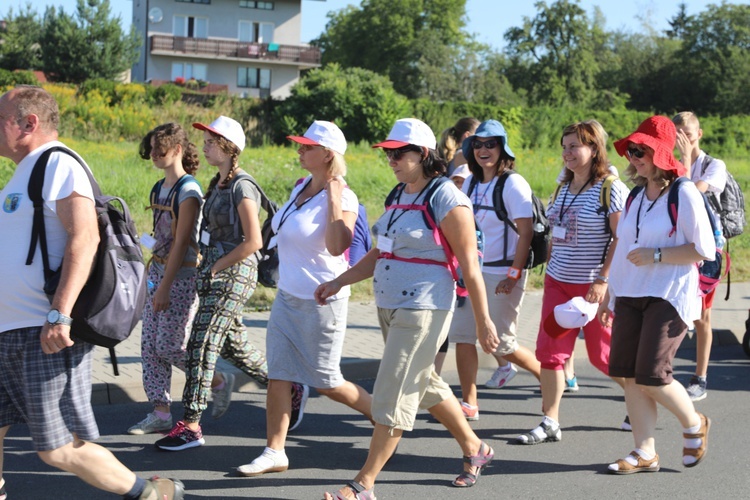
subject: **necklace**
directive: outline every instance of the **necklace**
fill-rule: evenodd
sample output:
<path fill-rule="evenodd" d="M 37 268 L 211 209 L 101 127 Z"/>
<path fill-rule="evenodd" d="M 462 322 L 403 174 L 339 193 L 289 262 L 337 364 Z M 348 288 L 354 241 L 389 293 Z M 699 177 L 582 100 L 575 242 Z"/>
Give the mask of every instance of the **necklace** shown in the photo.
<path fill-rule="evenodd" d="M 646 188 L 644 188 L 640 201 L 637 213 L 636 226 L 636 234 L 635 243 L 638 243 L 639 236 L 641 224 L 641 212 L 643 201 L 646 197 Z M 647 208 L 645 213 L 650 212 L 654 205 L 661 197 L 665 190 L 667 189 L 668 185 L 667 185 L 662 188 L 657 196 L 650 204 Z"/>

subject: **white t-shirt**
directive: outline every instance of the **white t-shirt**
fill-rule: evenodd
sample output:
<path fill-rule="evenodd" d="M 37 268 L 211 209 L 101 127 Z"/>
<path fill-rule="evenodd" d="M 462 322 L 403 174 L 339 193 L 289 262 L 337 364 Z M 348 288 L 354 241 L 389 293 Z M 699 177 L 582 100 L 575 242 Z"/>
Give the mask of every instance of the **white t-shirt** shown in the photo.
<path fill-rule="evenodd" d="M 725 163 L 721 160 L 713 158 L 706 166 L 705 172 L 703 172 L 703 164 L 706 158 L 707 154 L 701 150 L 700 154 L 690 167 L 690 180 L 694 182 L 703 181 L 709 185 L 705 194 L 712 193 L 718 198 L 725 188 L 727 180 L 727 171 Z M 713 206 L 709 204 L 714 214 L 718 228 L 722 228 L 719 214 L 716 213 Z"/>
<path fill-rule="evenodd" d="M 684 322 L 689 326 L 701 316 L 701 301 L 698 292 L 698 271 L 695 263 L 680 265 L 661 263 L 652 263 L 642 266 L 635 266 L 625 256 L 636 247 L 663 248 L 680 246 L 690 242 L 694 244 L 697 252 L 705 259 L 713 259 L 716 251 L 715 243 L 703 202 L 697 189 L 692 183 L 687 182 L 679 188 L 679 215 L 677 219 L 677 231 L 669 237 L 672 227 L 667 210 L 668 192 L 658 198 L 651 207 L 651 201 L 644 199 L 644 189 L 634 198 L 629 209 L 623 211 L 617 230 L 618 242 L 610 272 L 609 289 L 612 308 L 615 297 L 658 297 L 669 301 Z M 636 231 L 639 208 L 640 212 L 640 231 Z"/>
<path fill-rule="evenodd" d="M 314 299 L 314 291 L 319 285 L 335 278 L 348 269 L 348 262 L 345 254 L 332 256 L 325 245 L 325 233 L 328 216 L 328 192 L 324 189 L 305 202 L 298 208 L 295 204 L 296 197 L 309 182 L 309 177 L 292 189 L 289 201 L 281 207 L 272 220 L 272 226 L 275 232 L 279 258 L 279 275 L 278 288 L 296 297 L 303 299 Z M 342 193 L 342 211 L 358 213 L 359 204 L 356 194 L 346 186 Z M 335 297 L 337 299 L 350 296 L 350 286 L 343 287 Z"/>
<path fill-rule="evenodd" d="M 32 265 L 25 265 L 29 247 L 33 215 L 33 204 L 28 195 L 28 182 L 35 164 L 42 153 L 53 146 L 65 146 L 57 140 L 36 148 L 17 165 L 12 177 L 0 192 L 0 197 L 3 201 L 3 208 L 0 212 L 0 238 L 4 243 L 0 248 L 0 273 L 4 284 L 0 289 L 0 332 L 22 328 L 43 326 L 50 304 L 43 291 L 44 277 L 41 250 L 38 243 Z M 56 215 L 56 201 L 67 198 L 74 192 L 93 200 L 93 191 L 85 171 L 73 157 L 65 153 L 55 152 L 50 155 L 46 170 L 43 189 L 45 230 L 51 270 L 59 269 L 67 241 L 67 233 Z"/>
<path fill-rule="evenodd" d="M 506 259 L 514 259 L 519 238 L 518 234 L 499 219 L 493 209 L 478 208 L 481 206 L 493 206 L 493 192 L 498 180 L 498 176 L 485 183 L 478 183 L 470 194 L 469 189 L 474 175 L 470 175 L 463 184 L 462 190 L 470 199 L 474 208 L 477 223 L 484 234 L 485 242 L 483 256 L 483 262 L 491 262 Z M 533 217 L 532 192 L 529 184 L 521 175 L 511 174 L 506 179 L 502 194 L 505 208 L 511 221 L 521 218 L 529 218 Z M 496 275 L 506 275 L 509 266 L 500 267 L 484 266 L 482 270 L 486 273 Z M 507 256 L 504 256 L 504 240 L 507 229 Z"/>

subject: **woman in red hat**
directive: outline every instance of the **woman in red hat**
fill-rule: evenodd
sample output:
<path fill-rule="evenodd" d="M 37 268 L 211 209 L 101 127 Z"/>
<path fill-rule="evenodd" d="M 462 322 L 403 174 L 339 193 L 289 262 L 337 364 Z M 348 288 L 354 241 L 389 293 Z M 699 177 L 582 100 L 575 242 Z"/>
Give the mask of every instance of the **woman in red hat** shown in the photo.
<path fill-rule="evenodd" d="M 676 134 L 675 125 L 667 117 L 655 116 L 644 121 L 633 134 L 614 143 L 617 152 L 631 161 L 626 173 L 636 185 L 630 197 L 616 230 L 619 242 L 614 255 L 607 300 L 600 305 L 599 316 L 601 323 L 612 324 L 610 376 L 625 378 L 625 396 L 635 447 L 629 455 L 609 465 L 607 470 L 615 475 L 659 471 L 660 465 L 654 440 L 658 403 L 676 416 L 683 428 L 682 464 L 687 467 L 696 466 L 705 456 L 711 420 L 696 411 L 684 387 L 673 378 L 672 360 L 691 322 L 701 317 L 701 302 L 698 293 L 698 262 L 714 258 L 716 248 L 708 217 L 700 193 L 691 181 L 675 182 L 686 170 L 673 156 Z M 677 188 L 679 212 L 674 227 L 668 212 L 668 192 Z"/>

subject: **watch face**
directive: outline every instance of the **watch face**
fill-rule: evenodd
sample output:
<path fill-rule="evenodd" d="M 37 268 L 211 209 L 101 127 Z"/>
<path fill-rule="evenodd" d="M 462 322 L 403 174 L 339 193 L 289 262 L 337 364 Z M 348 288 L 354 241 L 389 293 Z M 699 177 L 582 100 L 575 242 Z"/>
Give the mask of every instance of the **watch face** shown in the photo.
<path fill-rule="evenodd" d="M 47 322 L 51 324 L 55 324 L 59 320 L 60 314 L 58 310 L 53 309 L 48 312 L 47 318 Z"/>

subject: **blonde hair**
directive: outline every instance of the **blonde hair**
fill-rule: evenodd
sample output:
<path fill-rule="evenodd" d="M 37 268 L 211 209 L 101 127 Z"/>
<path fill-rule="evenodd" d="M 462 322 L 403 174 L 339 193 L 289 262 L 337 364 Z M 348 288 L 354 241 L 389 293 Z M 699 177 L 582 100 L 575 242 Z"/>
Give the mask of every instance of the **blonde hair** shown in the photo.
<path fill-rule="evenodd" d="M 650 180 L 660 187 L 666 187 L 677 178 L 676 172 L 672 170 L 667 171 L 655 166 L 655 172 L 654 177 Z M 637 173 L 636 169 L 631 162 L 625 170 L 625 174 L 630 181 L 635 185 L 645 187 L 650 179 L 641 176 Z"/>
<path fill-rule="evenodd" d="M 325 149 L 333 154 L 333 157 L 329 165 L 329 174 L 334 177 L 341 176 L 345 176 L 347 171 L 347 166 L 343 156 L 339 153 L 330 149 L 326 148 Z"/>
<path fill-rule="evenodd" d="M 465 133 L 474 131 L 481 124 L 478 119 L 471 117 L 463 117 L 458 120 L 454 126 L 445 129 L 441 134 L 440 140 L 438 144 L 438 154 L 447 162 L 451 162 L 456 152 L 461 146 L 461 139 Z"/>
<path fill-rule="evenodd" d="M 700 124 L 698 119 L 696 115 L 692 112 L 688 111 L 683 111 L 674 116 L 672 120 L 675 126 L 690 126 L 694 125 L 698 129 L 700 128 Z"/>

